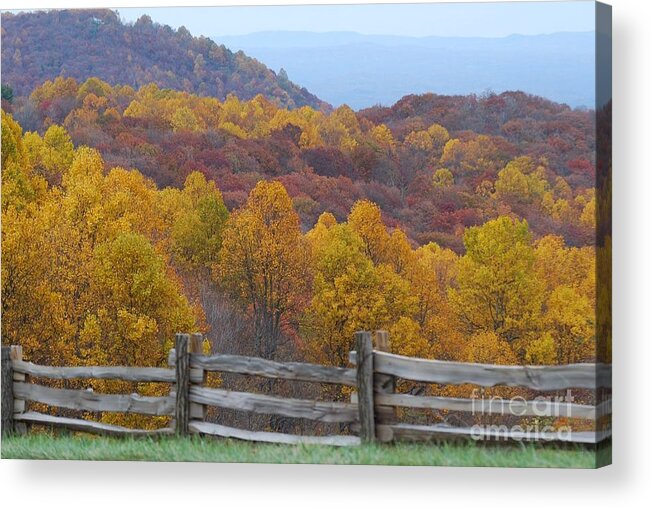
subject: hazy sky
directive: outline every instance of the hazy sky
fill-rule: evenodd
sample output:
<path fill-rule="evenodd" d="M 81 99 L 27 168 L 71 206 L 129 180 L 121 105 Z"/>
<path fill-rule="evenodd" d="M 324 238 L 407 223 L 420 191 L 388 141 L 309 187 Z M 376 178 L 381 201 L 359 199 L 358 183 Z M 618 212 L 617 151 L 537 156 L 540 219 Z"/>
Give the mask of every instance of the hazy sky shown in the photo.
<path fill-rule="evenodd" d="M 120 15 L 127 21 L 134 21 L 143 14 L 147 14 L 156 22 L 177 28 L 183 24 L 194 35 L 214 36 L 219 35 L 238 35 L 271 30 L 301 30 L 322 32 L 333 31 L 353 31 L 368 34 L 463 36 L 501 37 L 513 34 L 539 34 L 568 31 L 594 31 L 594 2 L 587 1 L 569 2 L 538 2 L 472 3 L 335 5 L 281 6 L 142 8 L 119 8 Z"/>

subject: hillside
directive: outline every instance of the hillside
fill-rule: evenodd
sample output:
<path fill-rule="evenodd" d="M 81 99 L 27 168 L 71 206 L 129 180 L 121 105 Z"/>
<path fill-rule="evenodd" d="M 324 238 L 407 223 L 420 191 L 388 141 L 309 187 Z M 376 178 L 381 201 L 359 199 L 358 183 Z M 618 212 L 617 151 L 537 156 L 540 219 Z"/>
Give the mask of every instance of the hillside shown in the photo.
<path fill-rule="evenodd" d="M 91 79 L 84 83 L 61 79 L 34 89 L 29 101 L 12 107 L 14 116 L 26 130 L 44 133 L 51 124 L 61 124 L 69 133 L 75 146 L 86 145 L 99 149 L 108 167 L 134 167 L 161 186 L 181 187 L 189 174 L 198 170 L 220 187 L 229 210 L 241 206 L 259 178 L 281 180 L 293 199 L 304 231 L 312 227 L 322 212 L 329 211 L 342 221 L 357 199 L 369 199 L 380 205 L 388 225 L 401 227 L 416 244 L 432 241 L 461 252 L 463 229 L 505 214 L 526 218 L 536 236 L 552 233 L 563 236 L 569 245 L 585 245 L 593 241 L 594 171 L 594 111 L 582 111 L 519 92 L 480 96 L 443 96 L 432 94 L 406 96 L 391 107 L 376 107 L 356 112 L 344 106 L 328 114 L 306 108 L 291 110 L 279 108 L 260 96 L 245 102 L 233 97 L 224 102 L 146 85 L 137 91 Z"/>
<path fill-rule="evenodd" d="M 355 109 L 381 104 L 390 105 L 406 94 L 432 92 L 449 95 L 518 90 L 574 106 L 594 107 L 595 32 L 558 33 L 532 36 L 515 35 L 499 38 L 461 37 L 415 37 L 361 34 L 352 32 L 261 32 L 238 36 L 213 36 L 214 40 L 236 50 L 242 50 L 279 72 L 283 67 L 290 76 L 333 105 L 347 104 Z"/>
<path fill-rule="evenodd" d="M 11 86 L 16 96 L 27 95 L 37 86 L 60 75 L 83 81 L 94 75 L 113 85 L 118 84 L 139 87 L 152 82 L 163 88 L 171 88 L 224 99 L 230 92 L 245 100 L 262 93 L 278 105 L 291 108 L 307 105 L 320 109 L 327 106 L 315 96 L 291 82 L 284 76 L 278 76 L 264 65 L 240 52 L 235 53 L 205 37 L 194 37 L 183 27 L 177 30 L 154 23 L 145 15 L 132 25 L 122 23 L 117 12 L 109 10 L 51 10 L 16 14 L 2 13 L 2 83 Z"/>

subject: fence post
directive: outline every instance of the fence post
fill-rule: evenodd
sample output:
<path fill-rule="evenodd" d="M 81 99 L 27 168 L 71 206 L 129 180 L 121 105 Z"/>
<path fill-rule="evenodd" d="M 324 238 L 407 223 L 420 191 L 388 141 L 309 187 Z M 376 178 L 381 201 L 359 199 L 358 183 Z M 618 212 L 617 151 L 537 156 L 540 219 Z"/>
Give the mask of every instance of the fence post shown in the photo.
<path fill-rule="evenodd" d="M 10 349 L 10 354 L 12 362 L 15 361 L 23 361 L 23 347 L 20 345 L 12 345 Z M 13 411 L 14 415 L 24 413 L 26 409 L 26 401 L 22 399 L 18 399 L 14 398 L 14 402 Z M 17 421 L 19 422 L 14 421 L 14 431 L 18 434 L 24 435 L 27 431 L 27 426 L 25 422 Z M 13 382 L 27 382 L 27 374 L 20 373 L 13 371 Z"/>
<path fill-rule="evenodd" d="M 371 334 L 365 331 L 355 332 L 357 359 L 357 385 L 360 426 L 359 436 L 363 443 L 375 442 L 374 402 L 373 399 L 373 352 Z"/>
<path fill-rule="evenodd" d="M 382 442 L 392 441 L 392 432 L 387 428 L 381 425 L 390 425 L 396 422 L 396 407 L 383 406 L 375 408 L 376 425 L 376 435 L 378 440 Z M 374 372 L 374 385 L 375 393 L 382 394 L 395 394 L 396 380 L 395 376 Z M 390 352 L 390 341 L 389 332 L 384 330 L 377 330 L 375 333 L 375 350 L 385 352 Z"/>
<path fill-rule="evenodd" d="M 193 333 L 190 337 L 190 353 L 196 355 L 203 355 L 203 342 L 204 338 L 201 333 Z M 204 421 L 206 417 L 207 408 L 206 405 L 193 402 L 190 402 L 190 419 Z M 198 371 L 201 377 L 200 385 L 204 384 L 206 380 L 206 371 L 203 369 L 191 369 L 191 372 Z M 192 379 L 190 379 L 190 387 L 192 384 Z"/>
<path fill-rule="evenodd" d="M 189 418 L 189 383 L 190 379 L 189 344 L 189 334 L 177 333 L 175 339 L 175 351 L 176 361 L 175 365 L 176 379 L 175 423 L 175 431 L 177 436 L 183 436 L 188 434 Z"/>
<path fill-rule="evenodd" d="M 14 404 L 13 395 L 13 370 L 11 356 L 11 349 L 7 346 L 2 346 L 1 351 L 1 380 L 2 384 L 1 393 L 1 408 L 2 430 L 2 435 L 7 436 L 13 434 L 13 408 Z"/>

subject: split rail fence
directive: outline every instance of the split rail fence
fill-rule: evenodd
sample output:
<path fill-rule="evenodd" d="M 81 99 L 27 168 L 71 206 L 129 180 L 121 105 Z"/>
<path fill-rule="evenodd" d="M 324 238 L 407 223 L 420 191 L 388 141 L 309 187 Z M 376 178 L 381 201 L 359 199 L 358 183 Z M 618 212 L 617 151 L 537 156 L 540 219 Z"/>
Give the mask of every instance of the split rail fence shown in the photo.
<path fill-rule="evenodd" d="M 554 441 L 597 443 L 609 437 L 610 432 L 597 423 L 610 413 L 610 399 L 595 405 L 523 399 L 488 401 L 469 399 L 396 393 L 397 378 L 440 385 L 472 384 L 481 387 L 509 386 L 526 388 L 541 392 L 569 389 L 611 390 L 611 366 L 603 364 L 577 364 L 558 366 L 511 366 L 464 363 L 419 359 L 389 353 L 388 332 L 376 331 L 374 350 L 371 332 L 356 332 L 355 348 L 350 355 L 351 368 L 292 362 L 277 362 L 260 358 L 224 354 L 202 355 L 203 337 L 199 334 L 177 334 L 174 349 L 169 352 L 169 368 L 107 366 L 61 367 L 37 365 L 23 360 L 21 346 L 2 347 L 2 433 L 25 432 L 27 425 L 40 425 L 65 428 L 69 430 L 117 436 L 144 436 L 197 434 L 252 441 L 291 444 L 357 445 L 363 442 L 390 442 L 396 440 L 432 440 L 467 438 Z M 593 430 L 564 433 L 450 426 L 444 424 L 416 425 L 398 421 L 396 409 L 401 407 L 500 415 L 567 417 L 594 421 Z M 351 387 L 355 390 L 349 402 L 310 400 L 206 387 L 207 372 L 233 373 L 272 379 L 332 384 Z M 208 406 L 241 411 L 343 424 L 354 433 L 312 436 L 240 429 L 211 422 L 206 419 Z M 48 387 L 32 381 L 40 378 L 59 380 L 84 379 L 108 379 L 148 383 L 169 383 L 169 395 L 154 397 L 135 394 L 105 394 L 87 390 Z M 29 402 L 73 410 L 92 412 L 111 412 L 170 417 L 170 426 L 158 430 L 135 429 L 79 418 L 64 417 L 28 410 Z"/>

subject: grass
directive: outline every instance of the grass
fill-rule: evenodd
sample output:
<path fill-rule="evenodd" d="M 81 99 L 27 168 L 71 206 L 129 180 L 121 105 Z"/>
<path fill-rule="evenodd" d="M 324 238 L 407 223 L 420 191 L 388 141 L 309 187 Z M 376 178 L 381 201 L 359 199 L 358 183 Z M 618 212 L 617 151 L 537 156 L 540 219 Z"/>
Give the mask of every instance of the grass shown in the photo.
<path fill-rule="evenodd" d="M 232 440 L 193 437 L 189 438 L 127 439 L 73 435 L 56 437 L 45 434 L 32 435 L 3 438 L 1 444 L 1 459 L 149 461 L 228 462 L 323 464 L 465 466 L 594 468 L 596 459 L 595 450 L 579 447 L 553 447 L 549 445 L 521 444 L 512 445 L 498 444 L 488 445 L 472 442 L 459 443 L 371 445 L 342 448 L 312 445 L 293 446 L 251 443 Z"/>

